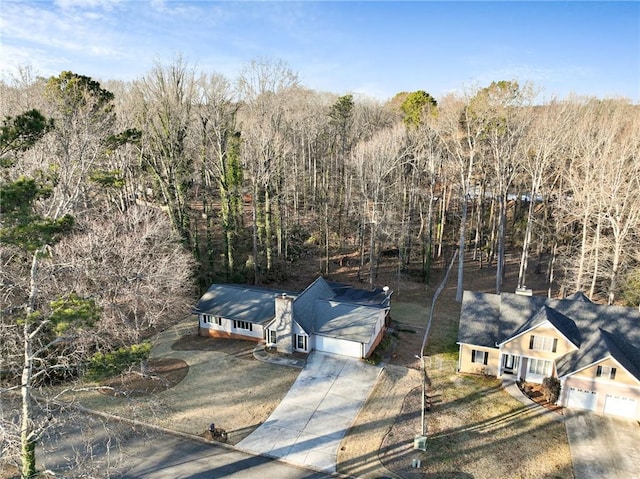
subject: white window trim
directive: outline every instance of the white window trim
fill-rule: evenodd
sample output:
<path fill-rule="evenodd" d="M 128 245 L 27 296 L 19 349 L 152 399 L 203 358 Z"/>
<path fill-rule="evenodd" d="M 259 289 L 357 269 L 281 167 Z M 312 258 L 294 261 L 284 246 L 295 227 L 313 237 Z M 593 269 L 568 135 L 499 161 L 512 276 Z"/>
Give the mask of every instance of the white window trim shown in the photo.
<path fill-rule="evenodd" d="M 251 322 L 238 320 L 234 320 L 233 324 L 233 328 L 237 330 L 249 331 L 253 331 L 252 324 Z"/>
<path fill-rule="evenodd" d="M 603 379 L 615 380 L 615 377 L 617 373 L 617 367 L 598 365 L 596 369 L 596 377 Z"/>
<path fill-rule="evenodd" d="M 541 359 L 535 358 L 528 358 L 527 371 L 530 374 L 534 375 L 547 377 L 551 376 L 552 372 L 552 361 L 548 360 Z M 531 370 L 535 363 L 535 370 Z M 539 368 L 540 364 L 543 368 Z M 543 372 L 538 372 L 540 370 Z"/>
<path fill-rule="evenodd" d="M 486 365 L 488 362 L 488 353 L 487 351 L 479 350 L 472 350 L 472 363 Z"/>
<path fill-rule="evenodd" d="M 300 334 L 296 334 L 296 349 L 299 350 L 303 351 L 307 351 L 308 347 L 308 336 Z M 303 343 L 303 347 L 300 347 L 300 341 L 301 339 Z"/>
<path fill-rule="evenodd" d="M 533 335 L 533 341 L 532 350 L 548 352 L 553 352 L 553 346 L 555 338 L 550 336 Z"/>

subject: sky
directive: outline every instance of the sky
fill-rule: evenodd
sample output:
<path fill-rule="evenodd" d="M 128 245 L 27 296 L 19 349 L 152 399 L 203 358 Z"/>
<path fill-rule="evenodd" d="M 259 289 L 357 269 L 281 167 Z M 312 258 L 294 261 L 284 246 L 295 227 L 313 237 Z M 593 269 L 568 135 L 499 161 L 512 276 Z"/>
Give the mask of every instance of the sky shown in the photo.
<path fill-rule="evenodd" d="M 0 0 L 0 73 L 6 81 L 20 68 L 30 67 L 34 74 L 47 77 L 69 70 L 103 82 L 112 79 L 129 81 L 144 77 L 155 65 L 170 65 L 180 56 L 198 72 L 222 74 L 233 81 L 251 60 L 283 61 L 298 75 L 301 84 L 311 89 L 339 94 L 361 94 L 385 100 L 402 91 L 425 90 L 437 99 L 451 92 L 462 92 L 489 85 L 492 81 L 511 80 L 530 82 L 540 90 L 539 99 L 564 98 L 571 94 L 601 97 L 625 97 L 640 103 L 640 1 L 492 1 L 302 1 L 236 1 L 232 2 L 153 0 Z"/>

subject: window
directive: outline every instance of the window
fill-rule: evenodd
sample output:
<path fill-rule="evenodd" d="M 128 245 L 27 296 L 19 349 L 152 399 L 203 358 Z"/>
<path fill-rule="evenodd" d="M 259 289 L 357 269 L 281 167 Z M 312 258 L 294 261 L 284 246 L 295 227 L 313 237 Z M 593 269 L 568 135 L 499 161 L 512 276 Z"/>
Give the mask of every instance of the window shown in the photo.
<path fill-rule="evenodd" d="M 551 376 L 551 365 L 552 365 L 551 361 L 547 361 L 538 359 L 534 359 L 530 358 L 528 364 L 528 371 L 533 374 L 540 375 L 547 377 Z"/>
<path fill-rule="evenodd" d="M 247 321 L 242 321 L 234 320 L 234 328 L 237 329 L 241 329 L 245 330 L 252 331 L 252 323 L 251 323 Z"/>
<path fill-rule="evenodd" d="M 307 347 L 307 337 L 303 335 L 297 335 L 296 337 L 297 343 L 296 345 L 297 349 L 306 351 Z"/>
<path fill-rule="evenodd" d="M 220 317 L 215 317 L 215 323 L 220 326 L 222 325 L 222 318 Z"/>
<path fill-rule="evenodd" d="M 613 380 L 615 379 L 616 372 L 616 368 L 614 367 L 602 366 L 598 366 L 597 369 L 596 373 L 596 377 L 600 377 Z"/>
<path fill-rule="evenodd" d="M 487 365 L 488 361 L 488 352 L 484 351 L 472 350 L 472 359 L 471 359 L 473 363 L 477 363 Z"/>
<path fill-rule="evenodd" d="M 207 324 L 210 323 L 211 323 L 211 316 L 209 315 L 203 314 L 202 317 L 202 322 Z"/>
<path fill-rule="evenodd" d="M 271 344 L 275 344 L 276 342 L 276 331 L 274 330 L 269 330 L 269 343 Z"/>
<path fill-rule="evenodd" d="M 557 348 L 558 339 L 546 336 L 539 336 L 531 335 L 530 340 L 529 349 L 534 350 L 553 352 L 556 352 Z"/>

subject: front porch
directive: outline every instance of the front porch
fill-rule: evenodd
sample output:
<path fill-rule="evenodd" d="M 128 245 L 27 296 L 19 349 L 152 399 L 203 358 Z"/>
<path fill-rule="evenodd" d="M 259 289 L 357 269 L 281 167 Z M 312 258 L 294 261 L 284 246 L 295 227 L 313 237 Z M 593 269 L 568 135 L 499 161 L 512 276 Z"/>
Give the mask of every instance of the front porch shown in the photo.
<path fill-rule="evenodd" d="M 553 361 L 542 359 L 528 357 L 521 355 L 505 353 L 500 353 L 500 364 L 497 377 L 502 378 L 504 375 L 511 376 L 517 381 L 541 384 L 545 378 L 554 375 L 554 365 Z"/>

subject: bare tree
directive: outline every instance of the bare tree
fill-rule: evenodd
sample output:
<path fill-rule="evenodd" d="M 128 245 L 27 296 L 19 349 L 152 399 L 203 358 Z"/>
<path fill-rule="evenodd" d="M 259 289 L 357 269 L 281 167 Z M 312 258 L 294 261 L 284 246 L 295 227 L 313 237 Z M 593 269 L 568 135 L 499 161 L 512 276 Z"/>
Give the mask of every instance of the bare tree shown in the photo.
<path fill-rule="evenodd" d="M 238 86 L 243 106 L 241 113 L 243 165 L 248 173 L 252 191 L 253 231 L 253 256 L 254 282 L 258 282 L 260 261 L 258 254 L 258 241 L 262 241 L 265 257 L 265 267 L 267 272 L 271 270 L 273 265 L 273 217 L 278 225 L 282 223 L 281 210 L 278 206 L 280 185 L 285 181 L 286 161 L 289 156 L 291 146 L 285 127 L 283 98 L 298 85 L 297 75 L 282 61 L 253 61 L 245 67 L 238 80 Z"/>
<path fill-rule="evenodd" d="M 498 199 L 498 250 L 496 266 L 496 293 L 500 293 L 504 274 L 507 207 L 508 196 L 512 185 L 519 171 L 522 154 L 522 142 L 530 122 L 529 103 L 533 96 L 533 92 L 527 86 L 521 87 L 515 82 L 502 81 L 494 82 L 488 87 L 480 90 L 474 97 L 471 102 L 472 111 L 482 125 L 482 137 L 483 143 L 486 148 L 487 160 L 492 164 L 494 181 L 496 185 L 496 192 Z"/>
<path fill-rule="evenodd" d="M 476 160 L 480 150 L 480 143 L 484 130 L 484 126 L 470 106 L 470 97 L 448 96 L 440 102 L 438 128 L 438 133 L 448 158 L 454 164 L 457 177 L 457 184 L 461 206 L 461 214 L 459 236 L 459 256 L 456 301 L 462 302 L 465 251 L 466 243 L 466 229 L 468 210 L 468 203 L 472 188 L 472 182 Z"/>
<path fill-rule="evenodd" d="M 369 258 L 369 271 L 368 276 L 370 288 L 374 285 L 375 273 L 377 237 L 379 231 L 387 220 L 388 208 L 392 207 L 394 192 L 396 186 L 393 181 L 396 177 L 398 168 L 407 157 L 409 149 L 404 125 L 398 124 L 393 128 L 381 130 L 375 134 L 371 138 L 360 143 L 354 149 L 351 161 L 358 180 L 361 198 L 362 224 L 368 224 L 370 231 Z M 360 256 L 364 258 L 364 247 Z"/>
<path fill-rule="evenodd" d="M 550 103 L 532 108 L 533 122 L 525 140 L 523 160 L 522 165 L 529 177 L 528 210 L 520 263 L 517 287 L 521 289 L 525 288 L 532 234 L 536 222 L 535 217 L 535 207 L 539 202 L 539 198 L 544 201 L 552 194 L 560 170 L 557 166 L 557 160 L 562 157 L 563 149 L 570 128 L 567 104 L 551 101 Z"/>
<path fill-rule="evenodd" d="M 219 198 L 224 242 L 225 274 L 228 279 L 232 276 L 236 268 L 234 251 L 242 219 L 242 184 L 243 176 L 240 161 L 241 136 L 236 127 L 236 115 L 238 107 L 230 82 L 222 75 L 202 75 L 198 80 L 198 105 L 196 109 L 199 127 L 199 156 L 198 167 L 201 171 L 199 196 L 202 200 L 203 213 L 206 223 L 206 256 L 212 271 L 215 260 L 213 241 L 213 219 L 215 215 L 212 204 Z"/>
<path fill-rule="evenodd" d="M 194 127 L 193 108 L 197 97 L 196 92 L 195 72 L 179 57 L 171 64 L 166 66 L 158 64 L 144 77 L 135 83 L 137 123 L 136 127 L 142 132 L 141 143 L 141 153 L 146 169 L 152 174 L 153 182 L 149 185 L 158 190 L 162 204 L 166 206 L 174 227 L 189 244 L 193 246 L 190 229 L 188 210 L 188 198 L 193 172 L 194 153 L 190 148 L 189 139 Z"/>

